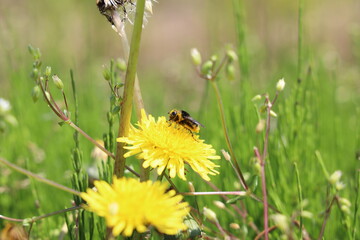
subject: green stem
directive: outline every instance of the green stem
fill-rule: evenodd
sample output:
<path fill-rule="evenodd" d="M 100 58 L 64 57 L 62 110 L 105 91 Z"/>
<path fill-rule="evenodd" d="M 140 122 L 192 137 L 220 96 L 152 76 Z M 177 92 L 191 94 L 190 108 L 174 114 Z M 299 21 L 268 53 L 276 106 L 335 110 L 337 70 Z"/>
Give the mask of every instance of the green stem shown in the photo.
<path fill-rule="evenodd" d="M 232 160 L 234 167 L 235 165 L 236 172 L 238 176 L 243 187 L 247 190 L 248 190 L 248 187 L 246 183 L 238 163 L 235 156 L 230 140 L 228 133 L 227 127 L 226 126 L 225 115 L 222 101 L 218 87 L 215 80 L 210 80 L 212 86 L 213 86 L 218 104 L 220 112 L 222 127 L 224 132 L 226 143 L 230 152 L 231 158 L 231 162 Z"/>
<path fill-rule="evenodd" d="M 319 151 L 317 149 L 315 152 L 315 155 L 321 166 L 324 174 L 327 180 L 328 180 L 330 176 L 325 166 L 321 155 Z"/>
<path fill-rule="evenodd" d="M 39 181 L 40 182 L 42 182 L 51 186 L 67 192 L 76 195 L 80 195 L 80 192 L 79 192 L 67 187 L 45 178 L 35 174 L 29 171 L 19 167 L 15 165 L 0 157 L 0 162 L 18 172 L 23 174 L 27 176 L 35 179 Z"/>
<path fill-rule="evenodd" d="M 178 193 L 185 196 L 191 196 L 208 195 L 230 195 L 243 196 L 247 196 L 248 194 L 247 192 L 243 191 L 220 191 L 216 192 L 190 192 Z"/>
<path fill-rule="evenodd" d="M 121 109 L 120 124 L 118 133 L 118 137 L 123 137 L 128 135 L 132 110 L 132 103 L 134 92 L 135 79 L 137 67 L 139 52 L 141 36 L 143 22 L 143 18 L 145 5 L 145 0 L 138 0 L 136 3 L 136 11 L 134 27 L 131 41 L 129 58 L 125 80 L 123 99 L 122 107 Z M 118 142 L 117 147 L 117 153 L 115 157 L 115 161 L 114 174 L 118 177 L 123 177 L 124 173 L 126 160 L 124 156 L 125 151 L 124 147 L 124 143 Z"/>
<path fill-rule="evenodd" d="M 354 207 L 353 227 L 352 234 L 352 239 L 356 239 L 356 235 L 357 229 L 356 225 L 357 223 L 357 218 L 359 206 L 359 199 L 360 181 L 360 170 L 357 170 L 357 177 L 356 190 L 355 188 L 356 195 Z"/>
<path fill-rule="evenodd" d="M 300 235 L 299 239 L 303 238 L 302 237 L 303 220 L 302 216 L 303 212 L 303 202 L 302 191 L 300 179 L 299 173 L 298 169 L 297 164 L 296 162 L 292 163 L 294 164 L 295 170 L 297 181 L 298 194 L 300 209 L 300 224 L 299 222 Z"/>
<path fill-rule="evenodd" d="M 29 218 L 28 223 L 33 223 L 40 220 L 45 218 L 48 217 L 64 213 L 71 211 L 77 210 L 83 208 L 80 206 L 75 206 L 70 208 L 64 209 L 50 213 L 43 215 L 35 217 Z M 12 218 L 1 215 L 0 214 L 0 219 L 3 219 L 8 221 L 17 222 L 23 222 L 27 220 L 28 219 L 20 219 Z"/>

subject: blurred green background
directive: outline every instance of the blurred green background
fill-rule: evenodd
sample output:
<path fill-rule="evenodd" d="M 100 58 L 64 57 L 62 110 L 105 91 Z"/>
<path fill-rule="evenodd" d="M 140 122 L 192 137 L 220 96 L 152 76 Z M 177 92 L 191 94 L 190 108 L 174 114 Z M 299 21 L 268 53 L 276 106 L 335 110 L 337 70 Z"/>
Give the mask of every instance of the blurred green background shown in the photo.
<path fill-rule="evenodd" d="M 330 173 L 341 168 L 348 187 L 346 196 L 354 200 L 355 173 L 359 160 L 355 154 L 360 151 L 359 134 L 360 60 L 360 2 L 351 0 L 306 1 L 304 7 L 304 24 L 303 29 L 304 57 L 302 73 L 306 83 L 302 105 L 304 118 L 299 120 L 291 108 L 298 99 L 293 95 L 297 84 L 297 39 L 298 1 L 262 1 L 256 0 L 244 3 L 246 31 L 246 44 L 249 57 L 249 78 L 245 80 L 237 69 L 236 81 L 230 82 L 221 78 L 220 84 L 232 141 L 245 172 L 251 172 L 252 146 L 261 144 L 261 138 L 254 133 L 257 120 L 251 99 L 254 95 L 266 92 L 274 94 L 276 81 L 284 76 L 287 86 L 274 110 L 280 114 L 279 119 L 274 121 L 269 153 L 273 169 L 268 182 L 278 193 L 270 196 L 277 206 L 297 196 L 292 161 L 299 161 L 300 175 L 304 182 L 305 197 L 314 200 L 310 210 L 319 213 L 319 219 L 308 228 L 316 234 L 319 228 L 325 192 L 325 180 L 314 157 L 314 150 L 320 150 Z M 72 169 L 70 151 L 74 144 L 72 138 L 73 130 L 66 126 L 61 127 L 57 124 L 58 120 L 42 100 L 35 104 L 31 101 L 31 90 L 34 84 L 30 77 L 32 59 L 26 47 L 30 44 L 41 49 L 44 66 L 52 66 L 53 72 L 63 80 L 68 96 L 71 100 L 71 88 L 69 70 L 73 69 L 78 90 L 80 115 L 80 127 L 97 140 L 107 131 L 106 111 L 108 111 L 110 91 L 102 76 L 103 64 L 109 65 L 109 59 L 123 57 L 120 39 L 103 16 L 99 14 L 95 1 L 19 1 L 1 0 L 0 8 L 0 97 L 9 100 L 18 123 L 15 127 L 8 127 L 0 137 L 0 155 L 12 162 L 68 186 Z M 143 31 L 138 72 L 146 109 L 154 116 L 165 115 L 172 108 L 185 109 L 206 126 L 200 134 L 219 151 L 225 147 L 216 103 L 210 88 L 206 93 L 206 82 L 197 77 L 189 55 L 191 47 L 199 48 L 204 60 L 215 53 L 222 57 L 227 46 L 237 47 L 236 30 L 232 1 L 159 0 L 153 7 L 153 13 Z M 57 210 L 70 205 L 69 194 L 60 192 L 40 183 L 36 183 L 0 165 L 0 214 L 21 218 Z M 233 189 L 234 175 L 213 177 L 223 190 Z M 85 166 L 91 164 L 90 154 L 93 146 L 81 137 Z M 328 234 L 343 234 L 342 230 L 336 230 L 337 222 L 334 218 Z M 300 137 L 295 141 L 284 141 L 293 133 L 297 130 Z M 261 210 L 254 210 L 254 217 L 261 224 Z M 284 211 L 290 214 L 295 204 L 291 201 Z M 222 172 L 231 172 L 231 167 L 222 162 Z M 48 219 L 50 225 L 52 221 L 64 222 L 61 217 Z M 199 181 L 198 190 L 210 190 Z M 203 205 L 209 205 L 214 197 L 203 200 Z M 190 180 L 198 181 L 196 177 L 189 174 Z M 42 226 L 44 231 L 53 227 Z M 187 186 L 179 186 L 185 191 Z M 248 84 L 243 88 L 242 81 Z"/>

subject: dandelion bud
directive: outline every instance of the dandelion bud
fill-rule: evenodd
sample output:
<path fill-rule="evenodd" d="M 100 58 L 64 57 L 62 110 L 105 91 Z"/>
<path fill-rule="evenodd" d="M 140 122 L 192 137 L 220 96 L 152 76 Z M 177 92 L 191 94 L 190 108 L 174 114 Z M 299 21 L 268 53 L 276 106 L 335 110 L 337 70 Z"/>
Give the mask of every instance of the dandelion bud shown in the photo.
<path fill-rule="evenodd" d="M 190 53 L 191 55 L 192 60 L 194 65 L 197 66 L 199 66 L 200 65 L 202 61 L 200 51 L 199 53 L 198 49 L 194 48 L 192 48 Z"/>
<path fill-rule="evenodd" d="M 213 67 L 213 62 L 209 60 L 207 61 L 203 64 L 201 68 L 201 72 L 206 75 L 208 75 L 211 71 Z"/>
<path fill-rule="evenodd" d="M 37 85 L 32 89 L 32 98 L 34 102 L 38 102 L 37 101 L 39 98 L 41 91 L 40 87 Z"/>
<path fill-rule="evenodd" d="M 276 119 L 277 115 L 273 110 L 272 110 L 270 110 L 270 116 L 275 117 Z"/>
<path fill-rule="evenodd" d="M 334 185 L 336 183 L 339 181 L 342 175 L 342 172 L 339 170 L 335 171 L 329 178 L 330 179 L 328 179 L 330 183 Z"/>
<path fill-rule="evenodd" d="M 251 101 L 255 102 L 256 101 L 261 100 L 262 96 L 261 95 L 257 95 L 253 97 Z"/>
<path fill-rule="evenodd" d="M 256 126 L 256 133 L 259 133 L 263 131 L 265 127 L 265 121 L 264 119 L 260 119 L 260 120 Z"/>
<path fill-rule="evenodd" d="M 225 73 L 228 80 L 233 81 L 235 78 L 235 67 L 231 64 L 227 64 L 229 65 L 226 65 L 225 69 Z"/>
<path fill-rule="evenodd" d="M 204 207 L 203 209 L 203 213 L 206 218 L 212 221 L 217 222 L 217 217 L 215 212 L 208 208 Z"/>
<path fill-rule="evenodd" d="M 220 201 L 213 201 L 214 205 L 221 209 L 225 209 L 226 207 L 224 203 Z"/>
<path fill-rule="evenodd" d="M 62 90 L 64 86 L 62 81 L 61 80 L 57 75 L 53 75 L 52 78 L 55 85 L 58 89 Z"/>
<path fill-rule="evenodd" d="M 226 54 L 227 54 L 228 57 L 230 62 L 236 61 L 238 60 L 237 53 L 236 55 L 235 51 L 231 50 L 228 50 Z"/>
<path fill-rule="evenodd" d="M 230 224 L 230 228 L 231 228 L 235 230 L 236 230 L 240 229 L 240 225 L 236 223 L 232 223 Z"/>
<path fill-rule="evenodd" d="M 47 66 L 45 72 L 45 76 L 48 77 L 52 74 L 51 73 L 52 70 L 50 66 Z"/>
<path fill-rule="evenodd" d="M 283 90 L 285 86 L 285 82 L 283 77 L 282 79 L 280 79 L 277 83 L 276 88 L 278 92 L 283 91 Z"/>
<path fill-rule="evenodd" d="M 195 188 L 192 182 L 188 182 L 189 191 L 191 192 L 195 192 Z"/>
<path fill-rule="evenodd" d="M 230 161 L 231 159 L 231 157 L 229 153 L 223 149 L 221 151 L 224 157 L 227 161 Z"/>
<path fill-rule="evenodd" d="M 120 71 L 125 72 L 127 68 L 127 64 L 125 60 L 121 58 L 119 58 L 118 60 L 117 58 L 116 65 L 116 66 Z"/>

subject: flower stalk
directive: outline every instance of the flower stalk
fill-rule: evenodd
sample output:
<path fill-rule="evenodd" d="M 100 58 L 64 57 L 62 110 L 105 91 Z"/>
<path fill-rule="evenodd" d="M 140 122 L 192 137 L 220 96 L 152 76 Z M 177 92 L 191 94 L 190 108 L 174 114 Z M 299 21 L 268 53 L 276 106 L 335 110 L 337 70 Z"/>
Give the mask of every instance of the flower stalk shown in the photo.
<path fill-rule="evenodd" d="M 138 0 L 136 5 L 136 9 L 135 20 L 130 49 L 128 63 L 125 80 L 123 99 L 120 118 L 120 124 L 118 133 L 118 137 L 122 137 L 127 136 L 129 129 L 132 110 L 132 102 L 134 94 L 134 89 L 136 72 L 139 53 L 144 11 L 145 7 L 145 0 Z M 115 161 L 114 174 L 118 177 L 124 176 L 124 174 L 126 159 L 124 156 L 125 151 L 124 147 L 124 143 L 117 143 L 117 151 Z"/>
<path fill-rule="evenodd" d="M 124 23 L 121 19 L 120 14 L 114 14 L 118 12 L 114 11 L 112 18 L 117 31 L 118 31 L 122 44 L 124 52 L 125 59 L 129 59 L 130 49 L 129 43 L 125 29 L 123 25 Z M 142 119 L 141 118 L 141 109 L 145 109 L 140 86 L 138 77 L 136 73 L 135 73 L 134 94 L 134 101 L 138 120 Z M 143 168 L 141 163 L 140 170 L 140 177 L 141 181 L 145 181 L 149 179 L 149 174 L 150 170 L 148 169 Z"/>

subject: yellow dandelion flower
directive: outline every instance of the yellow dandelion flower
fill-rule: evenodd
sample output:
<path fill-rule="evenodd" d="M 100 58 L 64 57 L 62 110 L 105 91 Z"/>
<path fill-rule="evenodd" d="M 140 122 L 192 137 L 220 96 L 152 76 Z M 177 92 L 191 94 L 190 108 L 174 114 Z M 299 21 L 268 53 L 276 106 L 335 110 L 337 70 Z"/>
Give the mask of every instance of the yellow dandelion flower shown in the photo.
<path fill-rule="evenodd" d="M 81 196 L 87 203 L 86 209 L 94 212 L 98 215 L 105 218 L 107 226 L 111 228 L 114 236 L 121 234 L 125 236 L 131 236 L 134 230 L 140 233 L 147 231 L 148 225 L 152 225 L 160 232 L 171 235 L 175 235 L 181 230 L 186 230 L 187 228 L 183 221 L 184 217 L 189 213 L 189 208 L 187 202 L 181 202 L 182 196 L 176 194 L 174 190 L 167 191 L 167 185 L 159 182 L 141 182 L 132 178 L 125 178 L 117 179 L 115 176 L 111 185 L 104 181 L 95 181 L 96 190 L 88 189 L 86 193 L 81 193 Z"/>
<path fill-rule="evenodd" d="M 166 169 L 169 169 L 169 176 L 172 178 L 178 175 L 181 179 L 186 180 L 184 166 L 186 163 L 203 178 L 208 181 L 210 180 L 209 175 L 215 175 L 220 173 L 214 169 L 219 166 L 212 162 L 211 160 L 221 159 L 220 158 L 210 144 L 204 144 L 204 140 L 199 139 L 198 135 L 189 133 L 189 130 L 177 124 L 168 122 L 165 117 L 159 117 L 157 121 L 151 115 L 147 116 L 143 110 L 141 122 L 137 123 L 138 128 L 131 126 L 128 137 L 122 137 L 117 139 L 117 141 L 129 144 L 123 148 L 130 150 L 123 157 L 129 157 L 136 154 L 139 159 L 144 159 L 143 166 L 145 168 L 151 167 L 156 168 L 159 175 Z"/>

